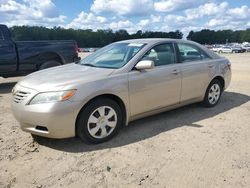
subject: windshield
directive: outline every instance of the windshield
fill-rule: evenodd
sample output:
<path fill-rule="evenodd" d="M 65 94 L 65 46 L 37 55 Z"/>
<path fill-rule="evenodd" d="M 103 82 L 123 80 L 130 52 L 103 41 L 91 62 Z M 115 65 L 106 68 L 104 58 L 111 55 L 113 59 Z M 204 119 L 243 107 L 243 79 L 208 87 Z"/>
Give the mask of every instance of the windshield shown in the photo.
<path fill-rule="evenodd" d="M 142 49 L 145 44 L 139 43 L 114 43 L 103 48 L 88 56 L 79 62 L 79 64 L 89 66 L 95 67 L 106 68 L 117 69 L 122 67 L 126 64 Z"/>

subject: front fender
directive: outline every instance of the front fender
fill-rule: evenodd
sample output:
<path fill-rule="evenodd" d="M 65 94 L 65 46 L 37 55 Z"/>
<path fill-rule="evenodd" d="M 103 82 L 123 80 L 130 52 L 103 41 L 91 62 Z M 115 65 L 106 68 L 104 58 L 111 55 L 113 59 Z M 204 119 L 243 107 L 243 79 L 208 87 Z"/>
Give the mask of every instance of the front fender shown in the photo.
<path fill-rule="evenodd" d="M 126 124 L 129 122 L 130 114 L 129 96 L 128 91 L 128 83 L 127 74 L 121 74 L 117 75 L 112 75 L 108 77 L 105 79 L 100 79 L 98 80 L 85 83 L 77 88 L 77 92 L 76 95 L 70 100 L 82 102 L 81 103 L 83 108 L 88 102 L 97 97 L 104 95 L 112 95 L 118 97 L 123 103 L 125 107 L 127 120 L 126 118 Z M 80 111 L 82 109 L 79 109 L 79 113 Z"/>

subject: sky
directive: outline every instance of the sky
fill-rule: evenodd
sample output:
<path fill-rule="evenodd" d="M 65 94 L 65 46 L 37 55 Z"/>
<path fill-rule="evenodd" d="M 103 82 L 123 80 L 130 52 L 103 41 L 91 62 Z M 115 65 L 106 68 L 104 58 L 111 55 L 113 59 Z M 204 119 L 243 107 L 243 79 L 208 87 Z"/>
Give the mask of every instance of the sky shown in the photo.
<path fill-rule="evenodd" d="M 131 34 L 139 30 L 148 31 L 162 31 L 166 32 L 179 30 L 186 34 L 191 30 L 197 31 L 203 29 L 211 29 L 215 30 L 226 29 L 238 30 L 243 29 L 250 28 L 250 0 L 15 0 L 0 0 L 0 23 L 10 26 L 17 25 L 32 25 L 50 27 L 58 26 L 66 28 L 83 29 L 110 29 L 114 30 L 125 29 Z"/>

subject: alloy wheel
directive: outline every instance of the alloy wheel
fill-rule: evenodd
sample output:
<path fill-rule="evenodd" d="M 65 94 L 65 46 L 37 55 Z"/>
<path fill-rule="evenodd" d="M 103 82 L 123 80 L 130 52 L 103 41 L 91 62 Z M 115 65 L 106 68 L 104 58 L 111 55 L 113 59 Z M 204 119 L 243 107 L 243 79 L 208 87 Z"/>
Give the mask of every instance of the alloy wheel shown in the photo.
<path fill-rule="evenodd" d="M 208 100 L 210 104 L 214 104 L 219 100 L 220 96 L 220 91 L 221 93 L 220 89 L 221 90 L 219 85 L 216 83 L 214 83 L 211 87 L 208 94 Z"/>

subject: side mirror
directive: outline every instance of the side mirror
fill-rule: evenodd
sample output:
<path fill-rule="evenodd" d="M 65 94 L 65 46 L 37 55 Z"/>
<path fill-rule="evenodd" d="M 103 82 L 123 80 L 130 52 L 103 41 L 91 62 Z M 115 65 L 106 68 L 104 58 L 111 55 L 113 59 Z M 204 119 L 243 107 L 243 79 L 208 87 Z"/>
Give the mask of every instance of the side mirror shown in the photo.
<path fill-rule="evenodd" d="M 138 70 L 143 70 L 150 69 L 154 68 L 154 62 L 150 60 L 141 60 L 143 61 L 139 61 L 136 65 L 135 68 Z"/>

